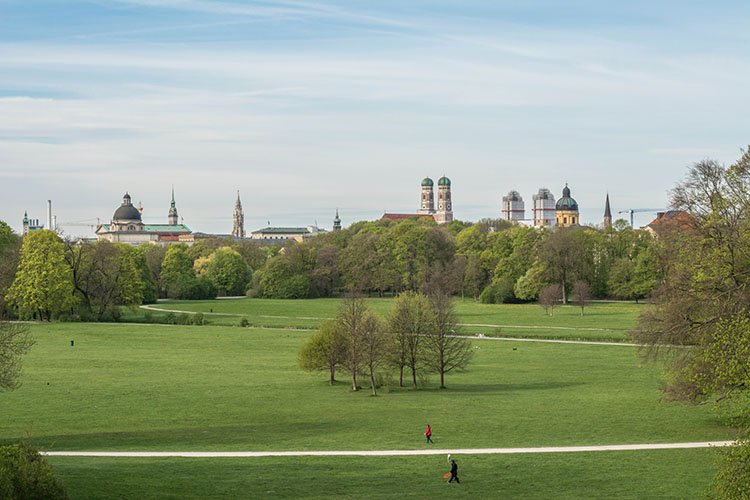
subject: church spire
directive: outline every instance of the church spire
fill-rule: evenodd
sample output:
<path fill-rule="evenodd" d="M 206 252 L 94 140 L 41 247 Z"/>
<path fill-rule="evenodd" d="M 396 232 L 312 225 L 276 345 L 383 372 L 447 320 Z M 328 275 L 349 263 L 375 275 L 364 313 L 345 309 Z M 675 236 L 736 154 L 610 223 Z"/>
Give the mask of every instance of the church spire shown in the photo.
<path fill-rule="evenodd" d="M 178 215 L 174 195 L 174 188 L 172 185 L 171 200 L 170 207 L 168 215 L 168 223 L 171 225 L 178 225 Z"/>
<path fill-rule="evenodd" d="M 245 238 L 244 219 L 244 215 L 242 206 L 240 198 L 239 189 L 237 192 L 237 197 L 234 208 L 233 215 L 233 223 L 232 236 L 239 239 Z"/>
<path fill-rule="evenodd" d="M 336 214 L 334 220 L 333 226 L 333 230 L 336 231 L 341 230 L 341 220 L 339 216 L 338 209 L 336 209 Z"/>
<path fill-rule="evenodd" d="M 607 229 L 611 228 L 612 222 L 612 217 L 611 213 L 609 197 L 608 193 L 607 192 L 605 204 L 604 221 L 603 219 L 604 228 Z"/>

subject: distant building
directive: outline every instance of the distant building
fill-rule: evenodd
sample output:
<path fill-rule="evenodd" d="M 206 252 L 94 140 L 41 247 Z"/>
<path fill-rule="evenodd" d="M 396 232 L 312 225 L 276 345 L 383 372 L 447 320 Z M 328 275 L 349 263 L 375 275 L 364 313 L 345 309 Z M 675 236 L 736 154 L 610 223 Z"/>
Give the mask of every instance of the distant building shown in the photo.
<path fill-rule="evenodd" d="M 612 218 L 608 193 L 607 193 L 606 197 L 605 206 L 605 210 L 603 220 L 603 225 L 605 229 L 610 229 L 612 225 Z"/>
<path fill-rule="evenodd" d="M 333 231 L 337 231 L 341 230 L 341 220 L 339 216 L 338 209 L 336 209 L 336 214 L 333 223 Z"/>
<path fill-rule="evenodd" d="M 508 221 L 517 222 L 525 219 L 525 205 L 522 197 L 517 191 L 511 190 L 507 195 L 502 197 L 501 214 L 501 218 Z"/>
<path fill-rule="evenodd" d="M 24 236 L 33 231 L 44 229 L 44 226 L 40 224 L 39 219 L 29 219 L 28 216 L 27 211 L 24 212 L 22 235 Z"/>
<path fill-rule="evenodd" d="M 577 225 L 580 223 L 579 210 L 576 200 L 571 197 L 571 192 L 566 182 L 565 188 L 563 190 L 563 195 L 556 203 L 555 210 L 556 224 L 561 227 L 568 227 Z"/>
<path fill-rule="evenodd" d="M 102 224 L 98 225 L 95 232 L 98 240 L 104 240 L 129 244 L 135 246 L 147 243 L 166 244 L 176 242 L 183 242 L 191 245 L 194 241 L 191 230 L 183 224 L 178 224 L 178 218 L 173 189 L 167 224 L 145 224 L 142 220 L 141 211 L 132 204 L 130 195 L 125 193 L 122 204 L 114 213 L 110 224 Z"/>
<path fill-rule="evenodd" d="M 451 180 L 444 176 L 438 180 L 437 210 L 435 207 L 434 200 L 433 181 L 428 177 L 422 180 L 421 186 L 420 207 L 417 213 L 410 214 L 400 213 L 384 213 L 380 220 L 400 220 L 414 218 L 421 218 L 419 219 L 431 218 L 439 224 L 445 224 L 453 221 L 451 186 Z"/>
<path fill-rule="evenodd" d="M 533 225 L 540 227 L 552 227 L 556 225 L 556 202 L 554 196 L 549 189 L 541 187 L 538 191 L 538 193 L 532 196 L 533 202 Z"/>
<path fill-rule="evenodd" d="M 251 232 L 251 239 L 256 240 L 261 240 L 265 242 L 276 243 L 283 243 L 284 241 L 293 240 L 301 242 L 308 238 L 312 237 L 327 231 L 316 226 L 309 226 L 305 227 L 268 227 Z"/>
<path fill-rule="evenodd" d="M 678 230 L 681 231 L 689 231 L 695 229 L 696 225 L 696 221 L 692 215 L 685 211 L 679 210 L 671 210 L 663 212 L 658 212 L 656 218 L 645 227 L 653 236 L 658 237 L 670 231 Z"/>
<path fill-rule="evenodd" d="M 245 239 L 244 215 L 240 198 L 239 189 L 237 192 L 237 197 L 234 208 L 233 215 L 233 223 L 232 236 L 238 239 Z"/>

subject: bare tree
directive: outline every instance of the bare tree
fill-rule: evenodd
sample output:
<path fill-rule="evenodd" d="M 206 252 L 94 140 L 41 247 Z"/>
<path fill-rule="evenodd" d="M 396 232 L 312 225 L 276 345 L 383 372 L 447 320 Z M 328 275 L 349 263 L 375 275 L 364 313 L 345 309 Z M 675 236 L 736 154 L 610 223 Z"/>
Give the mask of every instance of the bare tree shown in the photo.
<path fill-rule="evenodd" d="M 579 280 L 574 283 L 572 291 L 572 295 L 575 303 L 581 308 L 581 315 L 584 316 L 584 308 L 587 306 L 591 299 L 592 293 L 591 287 L 587 281 Z"/>
<path fill-rule="evenodd" d="M 538 302 L 544 308 L 546 313 L 551 316 L 553 315 L 553 310 L 561 298 L 561 286 L 558 284 L 553 284 L 545 287 L 540 290 Z"/>
<path fill-rule="evenodd" d="M 369 312 L 367 306 L 363 297 L 359 294 L 352 292 L 345 298 L 340 307 L 335 320 L 337 328 L 341 329 L 348 341 L 349 350 L 346 363 L 352 377 L 352 391 L 358 391 L 359 387 L 357 382 L 357 378 L 360 366 L 363 362 L 363 338 L 365 334 L 365 330 L 368 326 L 366 319 Z"/>
<path fill-rule="evenodd" d="M 27 352 L 34 343 L 28 335 L 28 328 L 26 325 L 0 320 L 0 390 L 11 390 L 15 389 L 20 385 L 19 378 L 21 370 L 21 356 Z"/>
<path fill-rule="evenodd" d="M 388 327 L 391 338 L 391 363 L 399 369 L 399 386 L 403 388 L 404 368 L 408 367 L 411 371 L 413 387 L 417 388 L 417 371 L 425 356 L 423 342 L 423 337 L 427 335 L 432 328 L 432 315 L 429 302 L 426 296 L 412 292 L 405 292 L 399 296 L 388 318 Z"/>
<path fill-rule="evenodd" d="M 433 316 L 432 326 L 425 336 L 425 345 L 427 353 L 426 364 L 440 375 L 440 388 L 445 388 L 445 374 L 453 370 L 464 370 L 470 361 L 473 355 L 470 342 L 465 338 L 456 335 L 457 321 L 453 306 L 452 298 L 448 294 L 434 293 L 429 297 Z"/>
<path fill-rule="evenodd" d="M 362 318 L 361 341 L 361 347 L 360 351 L 362 363 L 368 370 L 371 388 L 373 396 L 377 395 L 377 386 L 375 378 L 375 373 L 376 369 L 384 360 L 387 347 L 385 335 L 380 320 L 368 310 Z"/>

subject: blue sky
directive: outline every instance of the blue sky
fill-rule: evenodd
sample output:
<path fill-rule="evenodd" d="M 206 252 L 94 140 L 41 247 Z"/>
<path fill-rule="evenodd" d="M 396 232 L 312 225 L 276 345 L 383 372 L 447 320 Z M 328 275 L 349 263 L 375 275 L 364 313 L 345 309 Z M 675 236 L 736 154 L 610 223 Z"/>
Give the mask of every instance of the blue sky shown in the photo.
<path fill-rule="evenodd" d="M 52 199 L 59 222 L 107 222 L 126 190 L 143 205 L 146 222 L 165 221 L 172 184 L 183 221 L 197 231 L 229 232 L 236 189 L 241 191 L 248 231 L 266 225 L 330 225 L 337 207 L 345 224 L 378 217 L 384 212 L 416 211 L 422 177 L 451 177 L 456 218 L 467 220 L 498 216 L 501 197 L 513 188 L 527 200 L 542 186 L 559 196 L 566 181 L 581 206 L 583 222 L 599 223 L 607 190 L 614 210 L 666 207 L 668 190 L 685 174 L 688 164 L 709 157 L 730 164 L 748 144 L 750 5 L 744 2 L 449 1 L 244 1 L 168 0 L 0 1 L 0 185 L 4 186 L 0 217 L 19 229 L 24 210 L 42 220 L 46 199 Z M 86 226 L 63 226 L 68 234 L 86 234 Z M 645 224 L 653 214 L 641 214 L 636 223 Z"/>

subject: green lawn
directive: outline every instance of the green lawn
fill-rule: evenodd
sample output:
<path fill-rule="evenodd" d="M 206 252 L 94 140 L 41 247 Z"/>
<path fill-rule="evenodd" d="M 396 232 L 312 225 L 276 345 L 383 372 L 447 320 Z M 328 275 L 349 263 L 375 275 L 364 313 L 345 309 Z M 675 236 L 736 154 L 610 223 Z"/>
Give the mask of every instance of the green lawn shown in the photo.
<path fill-rule="evenodd" d="M 731 437 L 708 406 L 691 407 L 661 402 L 659 367 L 640 364 L 632 347 L 531 343 L 474 339 L 476 357 L 468 372 L 447 375 L 448 390 L 438 390 L 433 376 L 421 391 L 395 388 L 393 373 L 378 397 L 352 392 L 343 372 L 338 386 L 328 386 L 325 374 L 302 373 L 296 366 L 296 354 L 309 331 L 212 326 L 192 327 L 166 325 L 53 323 L 31 325 L 37 343 L 24 359 L 23 386 L 4 395 L 0 413 L 0 442 L 10 442 L 20 438 L 46 450 L 320 450 L 421 448 L 425 424 L 432 423 L 436 448 L 549 446 L 722 440 Z M 444 457 L 236 459 L 137 459 L 50 458 L 75 498 L 117 498 L 241 496 L 410 496 L 427 499 L 447 492 L 474 497 L 694 497 L 706 489 L 715 468 L 711 450 L 666 451 L 462 457 L 464 481 L 459 491 L 441 483 Z M 522 305 L 512 317 L 505 305 L 494 310 L 497 319 L 531 320 L 537 310 Z M 300 301 L 299 317 L 323 316 L 317 302 Z M 463 315 L 491 306 L 469 305 Z M 619 304 L 600 304 L 593 309 L 618 308 Z M 383 311 L 390 305 L 388 300 L 375 302 Z M 572 313 L 564 320 L 575 325 Z"/>
<path fill-rule="evenodd" d="M 645 499 L 654 498 L 699 498 L 705 493 L 714 473 L 714 450 L 700 449 L 531 455 L 486 455 L 458 457 L 461 485 L 445 484 L 442 474 L 448 470 L 445 457 L 317 457 L 246 459 L 197 459 L 49 458 L 74 498 L 162 499 L 249 498 L 285 497 L 292 498 L 536 498 L 540 499 L 619 498 Z"/>
<path fill-rule="evenodd" d="M 530 337 L 609 340 L 624 341 L 627 337 L 627 332 L 635 326 L 637 318 L 644 305 L 624 302 L 612 302 L 594 303 L 587 307 L 582 317 L 580 308 L 572 305 L 555 307 L 553 316 L 546 315 L 543 309 L 535 304 L 481 304 L 474 301 L 458 299 L 456 303 L 456 310 L 464 333 L 507 336 L 512 337 Z M 211 324 L 237 325 L 243 316 L 252 326 L 269 327 L 316 328 L 322 321 L 335 315 L 341 299 L 284 300 L 239 298 L 202 301 L 163 301 L 151 307 L 190 312 L 203 312 Z M 379 314 L 385 316 L 393 305 L 393 299 L 368 299 L 370 307 Z M 138 320 L 144 317 L 145 311 L 139 310 L 135 314 L 130 312 L 125 315 L 128 320 Z M 165 314 L 155 311 L 148 314 L 159 316 Z"/>

